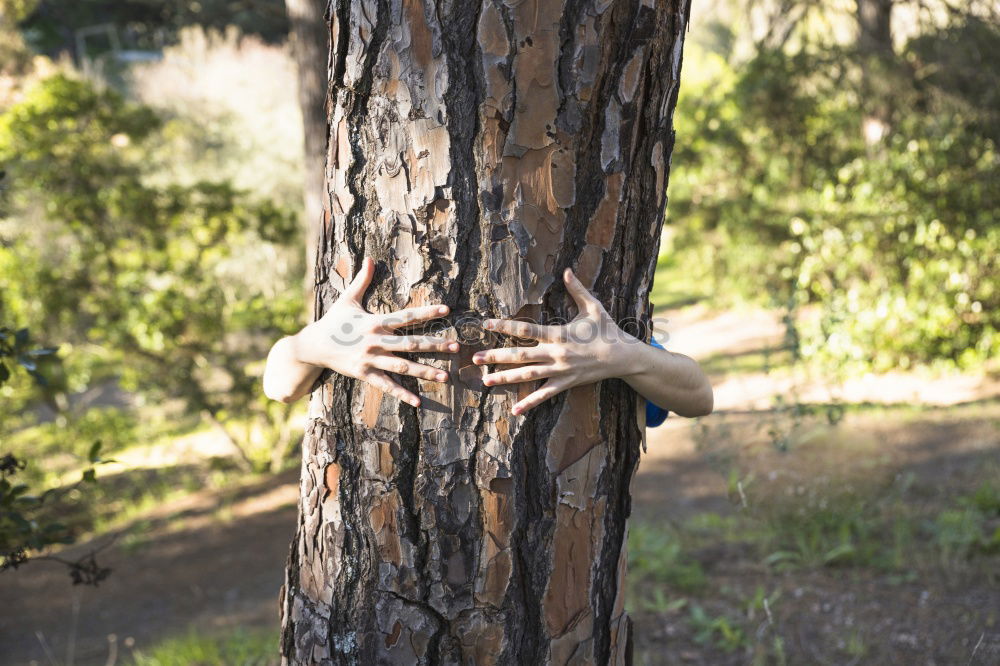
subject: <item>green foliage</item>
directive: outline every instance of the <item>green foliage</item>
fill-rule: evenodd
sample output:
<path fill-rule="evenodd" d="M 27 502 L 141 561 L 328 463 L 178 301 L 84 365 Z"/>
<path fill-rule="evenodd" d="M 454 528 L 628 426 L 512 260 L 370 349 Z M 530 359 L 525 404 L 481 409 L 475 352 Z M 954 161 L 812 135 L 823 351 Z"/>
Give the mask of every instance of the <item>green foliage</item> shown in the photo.
<path fill-rule="evenodd" d="M 287 49 L 268 45 L 231 29 L 221 33 L 191 27 L 181 32 L 179 44 L 164 49 L 162 61 L 132 66 L 127 76 L 129 94 L 157 111 L 164 122 L 155 142 L 148 142 L 145 158 L 156 163 L 155 181 L 189 184 L 208 179 L 229 181 L 239 189 L 248 190 L 283 207 L 298 209 L 302 205 L 303 155 L 301 114 L 296 96 L 288 93 L 297 86 L 296 68 Z"/>
<path fill-rule="evenodd" d="M 74 539 L 70 529 L 63 523 L 42 514 L 42 510 L 74 487 L 47 490 L 39 495 L 32 494 L 30 485 L 14 478 L 27 467 L 27 462 L 6 451 L 0 457 L 0 572 L 15 569 L 29 561 L 31 554 L 42 552 L 51 545 L 72 543 Z M 37 359 L 55 354 L 55 348 L 33 348 L 27 328 L 15 330 L 0 326 L 0 386 L 5 385 L 12 375 L 7 365 L 12 361 L 22 368 L 38 382 L 44 383 L 44 376 L 38 372 Z M 97 584 L 109 574 L 109 570 L 99 566 L 91 554 L 74 562 L 67 562 L 74 583 Z M 78 483 L 96 484 L 96 474 L 94 466 L 107 461 L 101 458 L 101 441 L 95 441 L 90 447 L 87 457 L 88 464 Z"/>
<path fill-rule="evenodd" d="M 972 507 L 988 518 L 995 518 L 1000 517 L 1000 483 L 993 483 L 983 482 L 971 496 L 962 499 L 961 503 Z"/>
<path fill-rule="evenodd" d="M 24 370 L 38 382 L 45 383 L 45 377 L 39 370 L 39 361 L 56 353 L 57 348 L 51 347 L 36 348 L 31 344 L 29 329 L 23 328 L 16 330 L 5 327 L 0 327 L 0 387 L 11 378 L 11 369 L 8 364 L 12 362 Z"/>
<path fill-rule="evenodd" d="M 865 565 L 877 564 L 881 553 L 881 540 L 876 538 L 876 524 L 873 518 L 873 512 L 863 497 L 853 493 L 839 495 L 814 495 L 810 493 L 808 498 L 801 498 L 798 502 L 781 505 L 768 513 L 766 518 L 771 534 L 773 551 L 764 559 L 764 563 L 778 569 L 800 566 L 829 566 L 859 563 Z"/>
<path fill-rule="evenodd" d="M 1000 354 L 1000 292 L 996 278 L 1000 270 L 1000 186 L 997 135 L 1000 119 L 993 96 L 1000 85 L 996 71 L 973 60 L 1000 50 L 1000 32 L 974 19 L 913 41 L 898 60 L 876 67 L 844 49 L 762 50 L 741 67 L 727 64 L 725 54 L 688 45 L 686 71 L 697 70 L 702 81 L 688 81 L 677 110 L 678 143 L 670 185 L 670 236 L 667 251 L 676 274 L 693 276 L 722 302 L 745 299 L 819 310 L 800 330 L 802 355 L 844 367 L 882 371 L 911 364 L 941 362 L 966 369 Z M 879 140 L 864 137 L 866 123 L 887 133 Z M 975 43 L 964 50 L 946 47 L 963 40 Z"/>
<path fill-rule="evenodd" d="M 135 666 L 190 666 L 194 664 L 201 666 L 268 666 L 279 663 L 275 655 L 278 638 L 273 631 L 251 630 L 241 628 L 222 635 L 212 636 L 204 634 L 192 629 L 184 636 L 169 639 L 161 642 L 149 650 L 136 650 L 132 662 Z"/>
<path fill-rule="evenodd" d="M 701 592 L 707 584 L 706 575 L 699 562 L 684 551 L 679 536 L 675 531 L 649 524 L 637 523 L 630 526 L 628 544 L 630 592 L 628 596 L 630 606 L 644 610 L 666 612 L 684 605 L 683 598 L 671 596 L 677 593 L 695 594 Z"/>
<path fill-rule="evenodd" d="M 907 485 L 905 481 L 883 496 L 858 491 L 828 492 L 811 488 L 793 501 L 763 500 L 769 506 L 759 508 L 756 513 L 764 529 L 758 532 L 761 547 L 768 551 L 762 562 L 778 570 L 825 566 L 869 567 L 888 572 L 903 572 L 912 567 L 928 566 L 935 563 L 952 567 L 960 561 L 979 555 L 991 555 L 1000 552 L 1000 530 L 995 523 L 1000 501 L 996 485 L 984 483 L 973 494 L 950 500 L 946 506 L 931 514 L 918 512 L 902 496 Z"/>
<path fill-rule="evenodd" d="M 0 74 L 15 75 L 21 74 L 27 67 L 30 60 L 30 52 L 17 25 L 21 21 L 34 11 L 37 5 L 37 0 L 0 0 Z"/>
<path fill-rule="evenodd" d="M 191 412 L 207 414 L 218 423 L 252 420 L 265 429 L 282 430 L 288 411 L 275 411 L 260 397 L 256 367 L 272 337 L 294 326 L 301 310 L 300 289 L 268 265 L 281 247 L 297 240 L 298 225 L 294 212 L 249 197 L 225 182 L 199 181 L 189 185 L 152 184 L 146 146 L 158 140 L 162 122 L 150 108 L 127 101 L 120 94 L 59 74 L 43 81 L 0 117 L 0 163 L 5 164 L 13 180 L 10 195 L 14 212 L 6 246 L 0 249 L 0 274 L 9 308 L 22 319 L 37 323 L 48 334 L 85 349 L 68 369 L 68 387 L 80 389 L 117 371 L 123 388 L 139 392 L 147 399 L 181 398 Z"/>
<path fill-rule="evenodd" d="M 978 554 L 1000 554 L 1000 525 L 996 520 L 1000 515 L 1000 486 L 992 483 L 982 483 L 973 494 L 959 498 L 956 507 L 941 511 L 933 519 L 925 524 L 926 531 L 937 548 L 942 563 L 947 564 L 956 559 L 965 559 Z"/>
<path fill-rule="evenodd" d="M 689 621 L 695 631 L 695 640 L 702 644 L 714 644 L 727 652 L 732 652 L 748 645 L 749 640 L 739 623 L 724 616 L 710 616 L 700 604 L 690 604 Z"/>

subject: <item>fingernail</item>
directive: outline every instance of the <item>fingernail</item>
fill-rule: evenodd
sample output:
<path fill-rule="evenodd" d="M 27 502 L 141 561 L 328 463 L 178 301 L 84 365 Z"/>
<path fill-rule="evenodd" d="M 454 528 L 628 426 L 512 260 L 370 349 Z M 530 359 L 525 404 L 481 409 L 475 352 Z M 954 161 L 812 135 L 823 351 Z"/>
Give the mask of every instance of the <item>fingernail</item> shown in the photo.
<path fill-rule="evenodd" d="M 410 404 L 415 407 L 419 407 L 420 405 L 420 401 L 418 398 L 414 398 L 410 400 Z"/>
<path fill-rule="evenodd" d="M 475 353 L 473 357 L 473 362 L 475 363 L 479 363 L 483 358 L 483 357 L 482 353 Z"/>
<path fill-rule="evenodd" d="M 454 351 L 452 352 L 458 351 L 459 347 L 458 343 L 450 343 L 448 347 L 450 351 Z"/>
<path fill-rule="evenodd" d="M 491 329 L 494 327 L 494 320 L 490 319 L 486 320 L 484 320 L 483 325 L 484 328 Z"/>
<path fill-rule="evenodd" d="M 446 380 L 447 378 L 447 374 L 442 372 L 437 374 L 437 379 L 442 382 Z"/>
<path fill-rule="evenodd" d="M 521 414 L 522 409 L 518 406 L 514 406 L 511 411 L 512 411 L 512 414 L 517 415 Z"/>
<path fill-rule="evenodd" d="M 493 385 L 492 384 L 492 380 L 487 378 L 483 379 L 483 384 L 487 386 Z"/>
<path fill-rule="evenodd" d="M 438 308 L 438 312 L 441 314 L 447 314 L 448 310 L 448 306 L 442 306 Z"/>

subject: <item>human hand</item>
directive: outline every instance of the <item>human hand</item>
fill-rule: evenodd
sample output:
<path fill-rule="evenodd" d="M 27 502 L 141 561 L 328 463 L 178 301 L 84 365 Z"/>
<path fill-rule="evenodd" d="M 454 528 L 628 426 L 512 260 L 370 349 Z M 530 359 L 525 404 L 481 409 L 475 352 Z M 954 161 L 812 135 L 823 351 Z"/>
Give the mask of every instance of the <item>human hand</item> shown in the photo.
<path fill-rule="evenodd" d="M 375 263 L 366 256 L 358 274 L 328 312 L 294 336 L 295 357 L 301 362 L 333 370 L 341 374 L 362 380 L 414 406 L 419 406 L 420 398 L 391 379 L 386 373 L 390 372 L 441 382 L 448 380 L 448 374 L 443 370 L 395 356 L 398 352 L 420 352 L 455 353 L 460 348 L 457 342 L 432 336 L 397 335 L 397 329 L 445 316 L 450 310 L 446 305 L 432 305 L 410 308 L 386 314 L 371 314 L 362 307 L 362 299 L 374 276 Z"/>
<path fill-rule="evenodd" d="M 597 382 L 612 377 L 621 377 L 636 372 L 643 343 L 620 329 L 601 304 L 567 268 L 564 274 L 564 281 L 579 310 L 578 314 L 570 323 L 560 326 L 545 326 L 512 320 L 487 319 L 483 323 L 484 328 L 516 337 L 538 341 L 538 345 L 526 347 L 497 348 L 478 352 L 472 357 L 475 364 L 529 364 L 521 367 L 493 372 L 483 376 L 483 383 L 488 386 L 518 383 L 547 378 L 543 385 L 513 406 L 512 413 L 521 414 L 563 391 L 575 386 Z"/>

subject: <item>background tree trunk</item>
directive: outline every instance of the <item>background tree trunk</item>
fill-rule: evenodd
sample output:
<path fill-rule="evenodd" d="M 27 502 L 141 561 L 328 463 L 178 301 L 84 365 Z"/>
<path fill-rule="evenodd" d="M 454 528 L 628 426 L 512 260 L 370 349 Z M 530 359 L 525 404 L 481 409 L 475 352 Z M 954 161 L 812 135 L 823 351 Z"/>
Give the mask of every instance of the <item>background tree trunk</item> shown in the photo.
<path fill-rule="evenodd" d="M 862 61 L 862 84 L 864 92 L 862 103 L 862 135 L 871 149 L 877 147 L 890 131 L 893 108 L 893 90 L 884 83 L 893 80 L 894 56 L 891 26 L 892 11 L 895 0 L 856 0 L 858 31 L 857 49 Z"/>
<path fill-rule="evenodd" d="M 326 107 L 328 92 L 328 68 L 330 33 L 324 21 L 327 0 L 284 0 L 290 26 L 290 42 L 297 72 L 299 103 L 303 122 L 304 142 L 304 225 L 306 245 L 307 289 L 310 297 L 314 282 L 313 269 L 316 264 L 316 250 L 323 216 L 324 170 L 328 130 Z"/>
<path fill-rule="evenodd" d="M 857 18 L 859 28 L 858 45 L 860 51 L 866 54 L 883 55 L 891 55 L 893 51 L 891 28 L 891 16 L 894 0 L 856 0 Z"/>
<path fill-rule="evenodd" d="M 465 343 L 455 356 L 417 357 L 451 372 L 447 385 L 403 378 L 424 402 L 419 411 L 348 377 L 333 376 L 313 394 L 304 446 L 299 524 L 286 571 L 281 649 L 286 663 L 303 664 L 617 664 L 630 662 L 630 624 L 623 610 L 626 526 L 643 425 L 635 394 L 618 380 L 574 389 L 519 418 L 509 413 L 516 398 L 531 388 L 483 387 L 470 355 L 490 343 L 471 322 L 487 316 L 570 319 L 576 312 L 557 275 L 571 265 L 620 323 L 645 323 L 664 207 L 683 39 L 690 9 L 686 0 L 441 0 L 338 0 L 328 11 L 333 42 L 330 131 L 326 174 L 329 206 L 318 252 L 316 306 L 318 316 L 337 298 L 367 253 L 380 263 L 366 306 L 373 312 L 444 301 L 454 312 L 443 332 Z"/>

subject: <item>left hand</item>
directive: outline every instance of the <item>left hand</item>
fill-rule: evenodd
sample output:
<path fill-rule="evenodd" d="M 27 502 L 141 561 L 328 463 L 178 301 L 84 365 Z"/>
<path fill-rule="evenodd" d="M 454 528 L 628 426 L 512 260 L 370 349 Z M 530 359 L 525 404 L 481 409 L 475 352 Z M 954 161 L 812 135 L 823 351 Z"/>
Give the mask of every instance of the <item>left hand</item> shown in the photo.
<path fill-rule="evenodd" d="M 547 378 L 543 385 L 513 406 L 512 414 L 519 415 L 567 389 L 613 377 L 621 377 L 636 371 L 637 355 L 644 343 L 620 329 L 601 304 L 567 268 L 564 274 L 564 281 L 579 310 L 578 315 L 568 324 L 560 326 L 545 326 L 512 320 L 487 319 L 483 323 L 484 328 L 516 337 L 538 341 L 538 345 L 527 347 L 496 348 L 477 352 L 473 357 L 474 364 L 529 364 L 518 368 L 496 371 L 483 376 L 483 384 L 489 386 L 518 383 Z"/>

